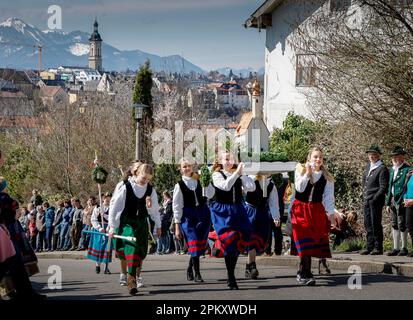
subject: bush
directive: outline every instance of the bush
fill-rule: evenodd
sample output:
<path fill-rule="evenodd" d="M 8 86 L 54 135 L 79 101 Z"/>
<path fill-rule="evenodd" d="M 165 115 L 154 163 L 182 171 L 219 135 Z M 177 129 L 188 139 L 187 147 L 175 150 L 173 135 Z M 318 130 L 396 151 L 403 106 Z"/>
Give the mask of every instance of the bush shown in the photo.
<path fill-rule="evenodd" d="M 333 248 L 335 252 L 349 252 L 358 251 L 364 248 L 365 246 L 365 242 L 362 237 L 353 237 L 351 238 L 346 239 L 338 246 Z"/>
<path fill-rule="evenodd" d="M 284 155 L 286 160 L 284 161 L 296 161 L 302 163 L 306 161 L 308 150 L 313 143 L 314 145 L 316 133 L 320 131 L 324 124 L 323 122 L 316 122 L 305 118 L 305 117 L 297 115 L 293 112 L 289 112 L 283 123 L 283 129 L 278 128 L 274 130 L 270 138 L 270 153 L 273 154 Z"/>

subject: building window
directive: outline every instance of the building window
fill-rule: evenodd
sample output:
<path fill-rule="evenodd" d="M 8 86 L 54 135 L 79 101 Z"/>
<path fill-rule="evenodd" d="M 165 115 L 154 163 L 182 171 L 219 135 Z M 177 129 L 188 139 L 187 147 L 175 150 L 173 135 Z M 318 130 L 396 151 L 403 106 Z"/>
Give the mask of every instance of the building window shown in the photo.
<path fill-rule="evenodd" d="M 346 12 L 349 8 L 351 5 L 351 0 L 330 0 L 330 12 Z"/>
<path fill-rule="evenodd" d="M 296 86 L 315 86 L 316 82 L 316 70 L 315 55 L 309 54 L 298 54 L 296 57 Z"/>

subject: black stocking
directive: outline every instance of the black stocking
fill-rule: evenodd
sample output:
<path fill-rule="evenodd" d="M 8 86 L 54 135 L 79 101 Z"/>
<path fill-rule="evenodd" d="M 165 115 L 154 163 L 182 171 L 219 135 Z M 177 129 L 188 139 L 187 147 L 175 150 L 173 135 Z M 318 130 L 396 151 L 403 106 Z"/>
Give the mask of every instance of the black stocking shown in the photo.
<path fill-rule="evenodd" d="M 192 257 L 192 263 L 194 268 L 195 274 L 199 274 L 200 272 L 200 258 L 198 257 Z"/>

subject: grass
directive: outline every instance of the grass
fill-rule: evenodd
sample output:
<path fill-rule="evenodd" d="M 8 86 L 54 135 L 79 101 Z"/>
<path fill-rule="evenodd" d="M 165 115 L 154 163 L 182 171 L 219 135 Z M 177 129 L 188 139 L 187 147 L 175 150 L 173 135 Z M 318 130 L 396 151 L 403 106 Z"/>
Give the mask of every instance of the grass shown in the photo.
<path fill-rule="evenodd" d="M 334 248 L 335 253 L 336 252 L 351 252 L 358 251 L 366 248 L 366 241 L 361 237 L 354 237 L 352 238 L 346 239 L 338 246 Z M 383 243 L 383 250 L 386 251 L 391 251 L 393 248 L 393 243 L 391 239 L 386 239 Z M 409 238 L 407 248 L 409 252 L 413 250 L 413 247 L 411 242 Z"/>
<path fill-rule="evenodd" d="M 335 253 L 336 252 L 350 252 L 362 250 L 365 246 L 365 241 L 360 237 L 351 237 L 353 238 L 346 239 L 339 245 L 334 248 Z"/>

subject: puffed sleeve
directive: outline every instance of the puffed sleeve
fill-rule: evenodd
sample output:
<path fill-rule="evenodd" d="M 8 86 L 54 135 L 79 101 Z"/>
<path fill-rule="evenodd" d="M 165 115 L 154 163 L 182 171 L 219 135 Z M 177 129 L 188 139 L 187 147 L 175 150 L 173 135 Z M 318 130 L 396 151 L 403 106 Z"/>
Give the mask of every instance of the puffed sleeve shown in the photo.
<path fill-rule="evenodd" d="M 213 198 L 215 194 L 215 189 L 211 182 L 206 188 L 206 197 L 209 199 Z"/>
<path fill-rule="evenodd" d="M 334 189 L 334 183 L 329 181 L 328 181 L 325 187 L 324 193 L 323 196 L 323 202 L 322 200 L 325 209 L 328 215 L 334 215 L 335 210 L 335 206 Z"/>
<path fill-rule="evenodd" d="M 214 186 L 224 191 L 230 191 L 236 181 L 240 176 L 235 172 L 229 177 L 228 176 L 226 180 L 220 172 L 214 172 L 212 175 L 212 179 Z"/>
<path fill-rule="evenodd" d="M 160 216 L 158 199 L 157 194 L 155 189 L 153 188 L 151 196 L 152 204 L 152 206 L 149 210 L 148 208 L 148 212 L 151 218 L 155 223 L 155 228 L 161 228 L 161 221 Z"/>
<path fill-rule="evenodd" d="M 300 193 L 304 192 L 310 179 L 304 172 L 303 174 L 303 166 L 300 164 L 298 164 L 296 168 L 295 175 L 295 187 L 296 191 L 300 192 Z"/>
<path fill-rule="evenodd" d="M 271 215 L 274 221 L 275 220 L 279 220 L 280 218 L 279 201 L 278 197 L 278 193 L 276 187 L 274 186 L 269 196 L 268 203 Z"/>
<path fill-rule="evenodd" d="M 109 216 L 108 222 L 110 227 L 114 229 L 118 228 L 120 224 L 120 218 L 123 211 L 125 207 L 126 197 L 126 187 L 124 183 L 125 182 L 120 182 L 116 187 L 112 198 L 111 199 L 110 203 Z"/>
<path fill-rule="evenodd" d="M 99 213 L 99 208 L 97 207 L 95 207 L 92 214 L 91 218 L 91 222 L 94 229 L 98 230 L 101 229 L 101 225 L 98 219 Z"/>
<path fill-rule="evenodd" d="M 183 199 L 183 195 L 180 189 L 179 184 L 176 184 L 174 188 L 173 195 L 173 209 L 174 219 L 174 223 L 180 223 L 182 218 L 184 202 Z"/>
<path fill-rule="evenodd" d="M 244 175 L 240 177 L 242 178 L 241 179 L 244 192 L 254 192 L 256 188 L 255 182 L 254 181 L 251 177 Z"/>

